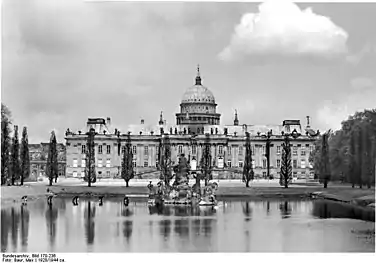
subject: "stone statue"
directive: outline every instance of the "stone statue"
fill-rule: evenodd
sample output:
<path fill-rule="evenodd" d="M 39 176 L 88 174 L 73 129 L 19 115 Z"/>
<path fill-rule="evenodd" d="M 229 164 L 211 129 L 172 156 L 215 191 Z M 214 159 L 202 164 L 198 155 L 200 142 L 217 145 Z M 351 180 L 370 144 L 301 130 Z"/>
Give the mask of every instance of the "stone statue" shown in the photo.
<path fill-rule="evenodd" d="M 188 161 L 184 155 L 183 153 L 179 158 L 178 164 L 174 167 L 175 176 L 175 180 L 174 185 L 179 188 L 184 185 L 188 185 L 189 179 L 188 181 L 188 176 L 190 169 L 190 167 Z"/>

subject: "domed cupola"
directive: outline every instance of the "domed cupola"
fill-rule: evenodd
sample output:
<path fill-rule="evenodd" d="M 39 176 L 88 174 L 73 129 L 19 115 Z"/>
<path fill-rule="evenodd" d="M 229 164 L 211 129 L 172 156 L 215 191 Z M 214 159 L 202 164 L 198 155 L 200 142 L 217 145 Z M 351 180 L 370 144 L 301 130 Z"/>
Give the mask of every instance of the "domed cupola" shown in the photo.
<path fill-rule="evenodd" d="M 198 65 L 197 70 L 197 75 L 195 79 L 195 84 L 187 89 L 184 94 L 180 106 L 180 113 L 176 113 L 177 121 L 177 125 L 182 124 L 213 125 L 219 125 L 220 118 L 220 114 L 216 113 L 216 106 L 215 99 L 213 93 L 206 87 L 202 85 L 202 80 L 200 74 L 200 69 Z M 187 112 L 189 115 L 189 119 L 186 118 Z"/>

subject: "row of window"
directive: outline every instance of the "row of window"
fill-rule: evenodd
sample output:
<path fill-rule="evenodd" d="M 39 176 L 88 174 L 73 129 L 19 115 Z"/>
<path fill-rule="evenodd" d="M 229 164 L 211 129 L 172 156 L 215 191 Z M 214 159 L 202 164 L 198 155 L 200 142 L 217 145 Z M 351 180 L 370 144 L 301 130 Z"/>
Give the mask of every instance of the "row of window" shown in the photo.
<path fill-rule="evenodd" d="M 302 159 L 300 163 L 300 167 L 299 168 L 301 168 L 305 169 L 306 167 L 306 160 L 304 159 Z M 102 159 L 98 159 L 97 166 L 99 167 L 103 167 L 103 161 Z M 111 159 L 108 159 L 107 158 L 105 167 L 111 167 Z M 299 160 L 293 160 L 293 168 L 298 168 L 298 161 Z M 73 167 L 78 167 L 78 161 L 77 159 L 73 159 Z M 86 165 L 86 160 L 84 159 L 82 160 L 81 161 L 81 167 L 85 167 Z M 267 160 L 264 159 L 262 163 L 263 163 L 262 167 L 265 168 L 267 167 Z M 277 168 L 280 168 L 281 166 L 281 160 L 279 159 L 277 159 Z M 148 161 L 144 161 L 144 167 L 148 167 L 149 165 Z M 243 166 L 243 161 L 239 161 L 239 167 L 242 168 Z M 231 161 L 228 161 L 227 163 L 230 168 L 231 166 Z M 255 167 L 255 160 L 253 160 L 252 163 L 253 167 Z M 136 161 L 133 161 L 133 166 L 136 167 Z"/>
<path fill-rule="evenodd" d="M 300 152 L 301 156 L 305 156 L 306 154 L 306 150 L 305 146 L 301 146 L 300 148 Z M 292 154 L 294 155 L 298 155 L 298 147 L 293 145 L 293 149 Z M 111 154 L 111 145 L 106 145 L 106 152 L 107 154 Z M 149 148 L 148 146 L 144 146 L 144 155 L 148 155 L 149 153 Z M 239 146 L 238 149 L 238 153 L 239 155 L 243 155 L 243 146 Z M 81 151 L 82 155 L 86 153 L 86 145 L 82 145 Z M 183 153 L 183 146 L 179 144 L 178 149 L 178 153 L 181 154 Z M 102 145 L 98 145 L 98 154 L 102 154 L 103 150 Z M 197 148 L 194 144 L 192 147 L 192 154 L 196 154 L 197 152 Z M 223 154 L 223 146 L 220 145 L 218 148 L 219 155 Z M 132 154 L 136 154 L 137 152 L 137 146 L 132 146 Z M 262 153 L 264 156 L 266 152 L 266 148 L 263 144 L 262 149 Z M 281 154 L 281 146 L 277 146 L 277 154 Z M 254 155 L 255 151 L 255 147 L 251 145 L 252 155 Z M 228 146 L 228 155 L 231 155 L 231 146 Z M 309 147 L 309 151 L 311 152 L 313 151 L 313 147 L 311 144 Z M 125 146 L 122 146 L 122 153 L 126 152 L 125 151 Z"/>
<path fill-rule="evenodd" d="M 300 163 L 300 167 L 298 167 L 298 160 L 293 160 L 293 168 L 301 168 L 305 169 L 306 167 L 306 160 L 302 159 Z M 267 160 L 263 160 L 262 162 L 262 166 L 263 168 L 267 168 Z M 279 159 L 277 159 L 277 168 L 281 168 L 281 160 Z M 243 166 L 243 161 L 239 161 L 239 167 L 242 168 Z M 252 160 L 252 166 L 255 167 L 255 160 Z M 231 167 L 231 161 L 228 161 L 228 166 Z"/>
<path fill-rule="evenodd" d="M 97 162 L 97 166 L 99 167 L 103 167 L 103 161 L 102 159 L 98 159 Z M 106 162 L 105 167 L 111 167 L 111 159 L 107 159 Z M 78 167 L 78 161 L 77 159 L 73 159 L 73 167 Z M 86 167 L 86 160 L 84 159 L 82 160 L 81 161 L 81 167 Z"/>

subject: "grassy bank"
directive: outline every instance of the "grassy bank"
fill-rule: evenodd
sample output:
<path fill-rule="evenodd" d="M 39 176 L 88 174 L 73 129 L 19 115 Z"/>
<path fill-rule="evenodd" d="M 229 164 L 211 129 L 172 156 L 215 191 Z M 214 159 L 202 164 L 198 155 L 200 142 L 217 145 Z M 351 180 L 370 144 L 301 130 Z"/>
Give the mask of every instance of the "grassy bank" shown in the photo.
<path fill-rule="evenodd" d="M 311 193 L 319 191 L 327 194 L 334 195 L 341 199 L 351 201 L 360 199 L 365 196 L 368 196 L 367 203 L 374 202 L 375 188 L 367 189 L 352 188 L 349 186 L 335 186 L 325 189 L 321 186 L 292 186 L 287 189 L 273 186 L 254 186 L 249 188 L 239 185 L 221 185 L 217 192 L 218 199 L 248 199 L 252 200 L 275 199 L 307 199 Z M 115 185 L 96 185 L 89 187 L 82 185 L 59 185 L 49 186 L 45 184 L 28 184 L 24 186 L 9 186 L 1 187 L 1 204 L 6 205 L 21 201 L 22 196 L 27 195 L 29 201 L 46 197 L 47 189 L 60 196 L 68 197 L 77 195 L 80 196 L 94 196 L 103 195 L 107 197 L 129 195 L 144 195 L 148 194 L 148 190 L 146 186 L 142 185 L 128 187 Z M 373 201 L 368 199 L 373 196 Z"/>

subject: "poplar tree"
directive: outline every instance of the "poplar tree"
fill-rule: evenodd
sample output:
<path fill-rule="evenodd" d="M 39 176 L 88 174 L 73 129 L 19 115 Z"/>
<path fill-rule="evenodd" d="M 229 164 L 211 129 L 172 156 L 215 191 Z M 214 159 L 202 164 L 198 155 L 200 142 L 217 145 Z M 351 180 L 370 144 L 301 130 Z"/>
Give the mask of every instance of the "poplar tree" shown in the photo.
<path fill-rule="evenodd" d="M 11 184 L 14 185 L 16 180 L 19 178 L 20 174 L 20 167 L 19 150 L 20 146 L 19 144 L 18 131 L 18 127 L 16 124 L 14 127 L 14 136 L 12 140 L 11 159 Z"/>
<path fill-rule="evenodd" d="M 281 186 L 283 186 L 288 189 L 288 186 L 292 179 L 292 174 L 291 155 L 291 151 L 290 140 L 288 136 L 289 135 L 285 135 L 284 141 L 282 145 L 283 149 L 281 161 L 280 180 L 279 182 Z"/>
<path fill-rule="evenodd" d="M 331 172 L 330 169 L 329 150 L 328 137 L 329 137 L 330 129 L 327 133 L 323 134 L 322 138 L 321 153 L 320 157 L 321 159 L 320 164 L 319 180 L 324 184 L 324 188 L 327 188 L 328 183 L 330 179 Z"/>
<path fill-rule="evenodd" d="M 170 185 L 170 181 L 173 177 L 172 171 L 171 170 L 172 166 L 171 155 L 171 146 L 170 142 L 169 137 L 166 133 L 165 135 L 162 135 L 159 152 L 159 164 L 161 175 L 160 174 L 160 179 L 164 181 L 166 185 Z"/>
<path fill-rule="evenodd" d="M 11 142 L 10 133 L 11 133 L 10 129 L 10 125 L 11 123 L 10 118 L 11 114 L 8 108 L 2 103 L 1 106 L 1 185 L 7 184 L 6 183 L 10 176 L 10 156 Z"/>
<path fill-rule="evenodd" d="M 250 140 L 250 136 L 249 132 L 246 132 L 245 157 L 245 161 L 243 171 L 243 180 L 245 183 L 247 188 L 248 186 L 249 188 L 249 182 L 253 180 L 254 178 L 254 173 L 252 161 L 252 152 Z"/>
<path fill-rule="evenodd" d="M 208 181 L 212 179 L 212 171 L 211 158 L 212 160 L 211 154 L 210 135 L 208 134 L 206 134 L 206 138 L 205 139 L 203 152 L 201 160 L 201 164 L 200 164 L 203 177 L 203 178 L 205 181 L 205 186 L 207 186 L 208 182 Z"/>
<path fill-rule="evenodd" d="M 96 182 L 95 158 L 95 147 L 94 138 L 96 133 L 94 129 L 92 128 L 87 134 L 86 155 L 86 160 L 85 175 L 84 180 L 88 183 L 88 187 L 91 187 L 91 184 Z"/>
<path fill-rule="evenodd" d="M 24 127 L 23 130 L 21 144 L 21 175 L 21 183 L 19 184 L 23 185 L 24 181 L 24 179 L 28 178 L 30 174 L 30 164 L 29 153 L 28 140 L 27 127 Z"/>
<path fill-rule="evenodd" d="M 56 136 L 54 131 L 51 132 L 51 133 L 49 145 L 47 161 L 46 170 L 46 174 L 49 179 L 49 185 L 52 186 L 53 180 L 55 178 L 57 178 L 58 174 L 58 160 L 57 143 Z"/>
<path fill-rule="evenodd" d="M 128 132 L 125 150 L 123 154 L 122 163 L 121 177 L 125 180 L 126 184 L 126 187 L 129 187 L 129 181 L 134 177 L 133 160 L 132 146 L 131 141 L 130 135 Z"/>

